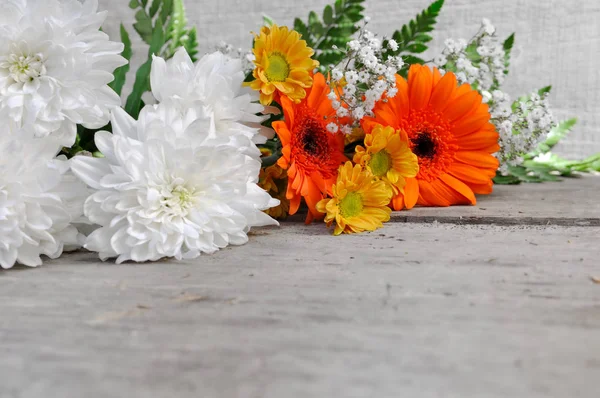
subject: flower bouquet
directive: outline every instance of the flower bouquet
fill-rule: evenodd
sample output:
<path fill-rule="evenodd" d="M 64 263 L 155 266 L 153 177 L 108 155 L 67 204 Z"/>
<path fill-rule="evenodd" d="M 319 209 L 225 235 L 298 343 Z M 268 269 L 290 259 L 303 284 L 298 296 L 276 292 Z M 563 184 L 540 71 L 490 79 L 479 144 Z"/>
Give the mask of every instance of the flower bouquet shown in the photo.
<path fill-rule="evenodd" d="M 121 102 L 132 51 L 129 28 L 122 25 L 120 42 L 112 40 L 100 29 L 107 12 L 99 12 L 97 0 L 3 0 L 0 6 L 0 145 L 5 154 L 0 161 L 0 265 L 5 269 L 17 264 L 40 266 L 42 254 L 51 258 L 80 247 L 98 253 L 101 260 L 152 261 L 167 257 L 186 259 L 247 242 L 250 228 L 277 224 L 276 219 L 304 211 L 306 221 L 323 220 L 339 234 L 374 230 L 390 219 L 390 212 L 420 206 L 473 205 L 477 194 L 491 194 L 494 184 L 557 180 L 559 176 L 600 168 L 599 156 L 573 163 L 555 156 L 549 151 L 574 126 L 574 119 L 556 124 L 547 102 L 549 87 L 512 101 L 500 88 L 508 69 L 514 35 L 501 43 L 488 20 L 470 41 L 446 39 L 444 51 L 430 63 L 418 57 L 425 51 L 444 0 L 437 1 L 388 38 L 369 31 L 362 0 L 337 0 L 323 10 L 322 19 L 311 11 L 307 23 L 297 18 L 293 27 L 280 26 L 266 16 L 249 52 L 224 44 L 216 51 L 199 57 L 196 29 L 188 26 L 183 0 L 130 0 L 136 19 L 133 29 L 149 47 L 147 60 L 136 72 L 131 93 Z"/>

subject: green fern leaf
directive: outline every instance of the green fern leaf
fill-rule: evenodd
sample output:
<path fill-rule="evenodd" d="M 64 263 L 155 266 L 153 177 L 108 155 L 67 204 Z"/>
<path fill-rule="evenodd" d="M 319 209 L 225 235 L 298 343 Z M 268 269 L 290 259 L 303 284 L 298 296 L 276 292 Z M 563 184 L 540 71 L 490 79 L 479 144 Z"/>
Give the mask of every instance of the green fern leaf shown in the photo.
<path fill-rule="evenodd" d="M 514 45 L 515 34 L 513 33 L 505 40 L 503 44 L 503 48 L 505 52 L 504 63 L 504 75 L 508 75 L 509 71 L 510 61 L 511 52 Z"/>
<path fill-rule="evenodd" d="M 193 62 L 197 61 L 198 48 L 199 44 L 197 40 L 197 31 L 195 27 L 189 30 L 187 37 L 183 44 L 185 48 Z"/>
<path fill-rule="evenodd" d="M 314 11 L 310 11 L 307 23 L 297 18 L 294 22 L 294 29 L 302 35 L 302 39 L 306 41 L 308 46 L 315 50 L 315 54 L 314 58 L 319 61 L 321 70 L 325 70 L 330 66 L 338 64 L 343 58 L 344 54 L 343 50 L 351 39 L 353 34 L 359 30 L 357 23 L 364 19 L 363 13 L 364 9 L 363 4 L 365 0 L 336 0 L 333 5 L 326 5 L 322 14 L 322 21 Z M 339 47 L 336 50 L 334 46 Z"/>
<path fill-rule="evenodd" d="M 549 152 L 571 131 L 578 121 L 577 118 L 572 118 L 560 122 L 552 129 L 548 135 L 547 139 L 543 142 L 539 144 L 535 151 L 532 152 L 527 155 L 527 159 L 531 159 L 541 154 Z"/>
<path fill-rule="evenodd" d="M 182 38 L 187 34 L 187 20 L 183 0 L 172 0 L 173 7 L 170 21 L 168 29 L 168 39 L 170 43 L 169 45 L 168 52 L 170 55 L 174 54 L 178 47 L 181 47 L 182 43 Z"/>
<path fill-rule="evenodd" d="M 425 44 L 432 40 L 431 36 L 426 33 L 433 31 L 439 14 L 444 3 L 444 0 L 437 0 L 419 14 L 407 24 L 392 34 L 392 38 L 397 42 L 398 48 L 394 51 L 390 50 L 386 52 L 385 57 L 396 56 L 400 55 L 404 57 L 406 63 L 410 64 L 409 60 L 424 62 L 418 58 L 414 57 L 415 54 L 420 54 L 427 50 L 428 46 Z M 413 55 L 413 58 L 408 59 L 407 55 Z M 400 72 L 406 73 L 406 67 Z M 383 44 L 387 48 L 387 40 Z"/>
<path fill-rule="evenodd" d="M 158 19 L 153 33 L 147 61 L 138 69 L 132 92 L 127 99 L 125 109 L 129 115 L 137 119 L 137 118 L 142 107 L 142 95 L 146 92 L 150 90 L 150 74 L 152 62 L 152 56 L 160 54 L 161 50 L 165 43 L 166 39 L 163 26 L 162 25 L 162 21 Z"/>

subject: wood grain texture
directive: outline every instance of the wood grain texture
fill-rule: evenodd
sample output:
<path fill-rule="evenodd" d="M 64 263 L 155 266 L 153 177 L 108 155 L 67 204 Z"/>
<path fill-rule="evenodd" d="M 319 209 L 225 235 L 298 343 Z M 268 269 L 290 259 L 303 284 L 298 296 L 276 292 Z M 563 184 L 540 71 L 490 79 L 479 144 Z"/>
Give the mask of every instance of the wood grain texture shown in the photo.
<path fill-rule="evenodd" d="M 589 278 L 600 273 L 598 262 L 598 228 L 536 228 L 466 227 L 392 223 L 376 233 L 359 236 L 332 237 L 323 225 L 287 224 L 278 229 L 261 230 L 252 237 L 250 244 L 184 263 L 167 261 L 151 264 L 102 264 L 90 253 L 71 254 L 37 269 L 22 269 L 0 273 L 0 397 L 201 397 L 206 398 L 357 397 L 558 397 L 597 397 L 597 376 L 600 369 L 600 286 Z"/>
<path fill-rule="evenodd" d="M 579 116 L 580 122 L 573 133 L 557 150 L 564 155 L 577 158 L 600 152 L 600 135 L 597 127 L 600 123 L 600 74 L 597 69 L 600 58 L 600 4 L 597 0 L 578 0 L 572 1 L 550 0 L 539 2 L 524 0 L 447 0 L 441 15 L 431 51 L 426 54 L 432 58 L 442 49 L 444 38 L 470 38 L 476 32 L 483 17 L 491 18 L 502 37 L 516 31 L 516 43 L 511 72 L 505 88 L 514 98 L 550 84 L 554 87 L 551 101 L 558 118 Z M 202 52 L 212 50 L 221 40 L 246 49 L 251 43 L 250 32 L 259 30 L 263 14 L 267 14 L 281 24 L 291 24 L 295 16 L 306 18 L 310 10 L 322 10 L 328 0 L 283 1 L 251 0 L 192 1 L 186 0 L 190 23 L 197 25 Z M 366 0 L 367 14 L 372 17 L 371 29 L 388 35 L 430 4 L 430 0 Z M 99 0 L 100 7 L 109 11 L 109 17 L 105 29 L 111 36 L 117 38 L 119 22 L 124 22 L 129 28 L 133 21 L 133 14 L 127 6 L 128 0 Z M 134 35 L 135 52 L 134 65 L 139 65 L 147 50 Z M 133 84 L 130 78 L 128 88 Z"/>

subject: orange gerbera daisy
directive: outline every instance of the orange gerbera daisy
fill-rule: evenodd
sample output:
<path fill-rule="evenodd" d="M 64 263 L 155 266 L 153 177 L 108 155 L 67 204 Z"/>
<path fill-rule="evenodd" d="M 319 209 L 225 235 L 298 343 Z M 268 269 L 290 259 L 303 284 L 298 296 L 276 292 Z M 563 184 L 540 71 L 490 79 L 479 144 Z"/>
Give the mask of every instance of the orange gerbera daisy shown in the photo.
<path fill-rule="evenodd" d="M 314 52 L 301 37 L 299 33 L 284 26 L 280 27 L 275 24 L 269 27 L 263 26 L 259 35 L 255 37 L 253 51 L 255 58 L 254 62 L 256 66 L 253 72 L 254 81 L 245 84 L 260 92 L 260 102 L 267 107 L 280 93 L 297 103 L 306 96 L 306 89 L 311 87 L 312 83 L 311 73 L 320 64 L 311 58 Z"/>
<path fill-rule="evenodd" d="M 368 134 L 379 124 L 387 125 L 397 129 L 403 129 L 409 138 L 412 151 L 419 159 L 419 171 L 416 178 L 408 178 L 403 194 L 395 197 L 392 203 L 394 209 L 411 208 L 416 204 L 427 206 L 446 206 L 458 204 L 476 204 L 475 194 L 488 194 L 492 192 L 493 178 L 498 167 L 498 160 L 491 155 L 499 150 L 498 135 L 494 127 L 490 122 L 490 116 L 487 105 L 482 103 L 482 96 L 467 84 L 458 86 L 455 75 L 449 71 L 442 77 L 439 71 L 422 65 L 412 65 L 409 71 L 408 81 L 398 76 L 397 81 L 398 92 L 395 97 L 379 102 L 374 110 L 375 118 L 364 118 L 363 127 Z"/>
<path fill-rule="evenodd" d="M 294 214 L 298 209 L 302 198 L 306 200 L 309 210 L 306 221 L 310 222 L 314 218 L 323 218 L 322 214 L 316 210 L 316 205 L 327 193 L 331 193 L 331 186 L 336 181 L 338 167 L 347 160 L 344 154 L 344 136 L 340 133 L 330 133 L 325 126 L 335 120 L 335 112 L 327 95 L 330 91 L 322 74 L 318 73 L 314 75 L 314 82 L 312 88 L 308 90 L 306 100 L 296 104 L 282 95 L 281 102 L 285 121 L 277 121 L 272 124 L 282 144 L 282 155 L 277 164 L 287 171 L 288 181 L 286 196 L 290 201 L 289 215 Z"/>

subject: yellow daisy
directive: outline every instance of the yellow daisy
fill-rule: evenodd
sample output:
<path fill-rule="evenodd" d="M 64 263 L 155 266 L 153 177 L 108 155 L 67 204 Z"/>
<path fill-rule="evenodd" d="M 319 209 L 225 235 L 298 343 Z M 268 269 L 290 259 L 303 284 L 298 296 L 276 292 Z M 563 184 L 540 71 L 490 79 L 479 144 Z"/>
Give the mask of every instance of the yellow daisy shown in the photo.
<path fill-rule="evenodd" d="M 280 203 L 278 206 L 270 208 L 263 212 L 276 219 L 282 219 L 286 218 L 289 212 L 290 201 L 286 198 L 287 182 L 287 175 L 286 171 L 276 164 L 260 170 L 259 181 L 258 185 L 270 194 L 274 199 L 279 199 Z"/>
<path fill-rule="evenodd" d="M 419 171 L 417 155 L 413 154 L 410 148 L 407 136 L 403 131 L 395 131 L 392 127 L 379 125 L 375 125 L 371 132 L 365 136 L 364 142 L 365 147 L 357 146 L 353 161 L 360 164 L 377 178 L 382 180 L 391 185 L 395 196 L 402 192 L 406 183 L 405 178 L 415 177 Z"/>
<path fill-rule="evenodd" d="M 319 63 L 311 58 L 314 52 L 301 37 L 299 33 L 284 26 L 280 27 L 275 24 L 269 27 L 263 26 L 259 35 L 255 36 L 253 52 L 255 57 L 254 63 L 255 67 L 253 74 L 254 80 L 245 84 L 260 92 L 260 104 L 267 106 L 279 95 L 284 95 L 297 104 L 307 95 L 305 89 L 311 87 L 313 80 L 311 74 Z"/>
<path fill-rule="evenodd" d="M 326 214 L 325 221 L 329 227 L 335 221 L 334 236 L 343 233 L 357 233 L 365 231 L 372 231 L 383 226 L 383 222 L 389 221 L 391 210 L 388 206 L 392 196 L 392 190 L 385 182 L 374 178 L 371 174 L 363 170 L 360 165 L 354 165 L 349 161 L 340 167 L 336 183 L 332 188 L 333 198 L 320 200 L 317 205 L 317 211 Z"/>

